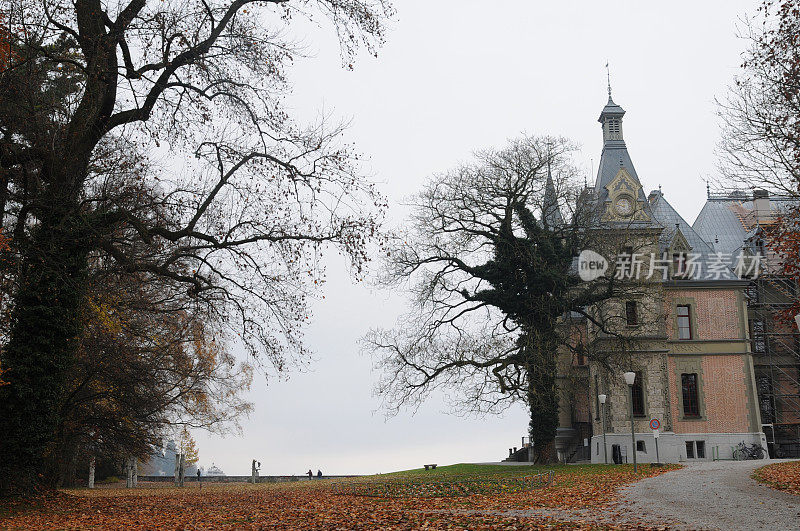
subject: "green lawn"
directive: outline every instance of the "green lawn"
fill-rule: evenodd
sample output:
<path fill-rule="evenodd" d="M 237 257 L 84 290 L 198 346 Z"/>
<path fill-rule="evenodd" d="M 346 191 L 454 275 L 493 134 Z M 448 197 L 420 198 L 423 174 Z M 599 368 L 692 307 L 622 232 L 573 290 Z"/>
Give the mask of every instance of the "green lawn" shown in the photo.
<path fill-rule="evenodd" d="M 447 466 L 439 466 L 435 469 L 426 471 L 424 468 L 381 474 L 381 476 L 424 477 L 436 478 L 459 477 L 502 476 L 515 477 L 533 475 L 554 470 L 558 475 L 561 471 L 569 476 L 587 474 L 600 474 L 614 470 L 617 465 L 606 465 L 602 464 L 588 465 L 563 465 L 559 464 L 547 465 L 494 465 L 461 463 Z M 646 466 L 649 470 L 649 465 L 641 465 Z"/>
<path fill-rule="evenodd" d="M 535 474 L 543 471 L 552 469 L 552 466 L 533 466 L 527 465 L 513 466 L 473 464 L 462 463 L 458 464 L 443 466 L 439 466 L 435 469 L 425 471 L 424 468 L 400 471 L 384 474 L 381 476 L 434 477 L 469 476 L 496 475 L 504 475 L 513 476 Z"/>

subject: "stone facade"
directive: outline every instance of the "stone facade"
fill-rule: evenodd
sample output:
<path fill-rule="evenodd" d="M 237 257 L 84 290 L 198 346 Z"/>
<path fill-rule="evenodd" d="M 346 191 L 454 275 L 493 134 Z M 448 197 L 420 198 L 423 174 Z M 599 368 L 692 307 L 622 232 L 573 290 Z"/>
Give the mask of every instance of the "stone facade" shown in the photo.
<path fill-rule="evenodd" d="M 713 263 L 714 248 L 692 229 L 657 190 L 646 198 L 620 132 L 612 139 L 606 132 L 609 119 L 621 121 L 625 112 L 610 99 L 599 120 L 604 124 L 604 148 L 593 196 L 600 204 L 603 220 L 611 225 L 609 238 L 624 234 L 626 248 L 645 255 L 673 257 L 690 252 L 700 257 L 699 267 L 706 267 L 711 275 L 685 274 L 670 267 L 666 277 L 655 276 L 643 282 L 630 281 L 624 296 L 604 302 L 596 311 L 619 316 L 617 330 L 626 340 L 603 334 L 587 322 L 584 340 L 592 346 L 594 356 L 585 365 L 573 359 L 559 365 L 565 391 L 561 419 L 562 440 L 558 451 L 568 460 L 584 442 L 576 435 L 580 426 L 589 426 L 591 434 L 589 453 L 592 462 L 601 462 L 612 459 L 612 447 L 618 445 L 625 459 L 631 462 L 635 443 L 637 462 L 675 462 L 700 459 L 731 459 L 733 449 L 742 441 L 767 447 L 761 424 L 748 327 L 748 312 L 744 292 L 748 283 L 738 278 L 730 267 Z M 631 434 L 631 388 L 624 382 L 623 372 L 636 372 L 637 409 Z M 624 321 L 626 303 L 633 301 L 639 317 L 633 323 Z M 660 421 L 657 457 L 651 418 Z M 647 264 L 644 260 L 638 277 L 650 277 Z M 601 393 L 607 397 L 603 406 L 598 399 Z M 575 439 L 565 441 L 569 429 Z"/>

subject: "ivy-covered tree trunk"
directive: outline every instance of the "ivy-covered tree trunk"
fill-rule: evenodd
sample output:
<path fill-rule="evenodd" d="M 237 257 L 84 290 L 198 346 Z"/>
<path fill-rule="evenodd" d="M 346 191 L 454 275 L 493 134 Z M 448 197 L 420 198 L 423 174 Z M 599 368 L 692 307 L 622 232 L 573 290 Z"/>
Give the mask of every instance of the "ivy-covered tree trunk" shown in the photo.
<path fill-rule="evenodd" d="M 557 461 L 557 457 L 555 449 L 555 438 L 559 422 L 559 399 L 556 376 L 557 376 L 556 351 L 557 343 L 553 340 L 549 340 L 542 334 L 534 332 L 524 334 L 526 363 L 525 368 L 527 375 L 528 387 L 527 400 L 530 414 L 529 429 L 530 438 L 534 448 L 535 462 L 540 463 L 549 463 Z"/>
<path fill-rule="evenodd" d="M 12 316 L 10 339 L 3 356 L 3 367 L 9 369 L 4 378 L 10 383 L 0 389 L 0 415 L 4 432 L 0 440 L 0 458 L 7 469 L 0 481 L 0 491 L 9 489 L 12 481 L 17 488 L 25 488 L 40 481 L 43 460 L 59 424 L 63 392 L 76 351 L 81 321 L 79 317 L 87 269 L 87 252 L 76 201 L 67 201 L 60 193 L 58 206 L 47 209 L 50 214 L 42 218 L 33 233 L 29 244 L 23 252 L 20 282 Z"/>

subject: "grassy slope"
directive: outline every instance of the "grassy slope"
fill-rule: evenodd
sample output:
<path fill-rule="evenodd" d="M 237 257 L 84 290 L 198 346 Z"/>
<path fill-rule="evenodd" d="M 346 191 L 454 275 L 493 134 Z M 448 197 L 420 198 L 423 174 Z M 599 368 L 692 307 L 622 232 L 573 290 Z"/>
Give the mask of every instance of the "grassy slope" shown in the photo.
<path fill-rule="evenodd" d="M 533 475 L 552 470 L 557 473 L 565 471 L 568 475 L 599 474 L 613 470 L 616 465 L 521 465 L 517 466 L 509 465 L 461 464 L 440 466 L 433 470 L 415 469 L 384 474 L 381 476 L 420 477 L 440 478 L 453 477 L 492 476 L 507 476 L 512 477 Z"/>

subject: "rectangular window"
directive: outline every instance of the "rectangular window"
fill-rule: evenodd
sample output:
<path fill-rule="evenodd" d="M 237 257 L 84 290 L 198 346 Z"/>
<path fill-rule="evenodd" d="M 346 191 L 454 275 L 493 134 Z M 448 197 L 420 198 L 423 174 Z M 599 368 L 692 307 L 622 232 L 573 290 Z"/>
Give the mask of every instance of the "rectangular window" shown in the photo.
<path fill-rule="evenodd" d="M 635 380 L 631 390 L 632 394 L 633 414 L 635 416 L 645 416 L 644 400 L 643 385 L 641 373 L 637 371 Z"/>
<path fill-rule="evenodd" d="M 700 417 L 698 390 L 698 379 L 696 373 L 681 374 L 682 387 L 683 405 L 684 416 L 689 417 Z"/>
<path fill-rule="evenodd" d="M 645 441 L 641 440 L 637 440 L 637 451 L 646 453 L 646 450 Z"/>
<path fill-rule="evenodd" d="M 695 457 L 694 450 L 694 442 L 692 441 L 686 441 L 685 443 L 687 458 L 693 459 Z"/>
<path fill-rule="evenodd" d="M 626 301 L 625 305 L 626 313 L 626 321 L 628 326 L 634 326 L 638 325 L 638 310 L 636 301 Z"/>
<path fill-rule="evenodd" d="M 704 441 L 696 441 L 696 455 L 698 459 L 704 459 L 705 457 L 705 445 Z"/>
<path fill-rule="evenodd" d="M 677 316 L 678 339 L 683 340 L 691 340 L 692 338 L 691 316 L 690 305 L 678 305 L 676 310 Z"/>

